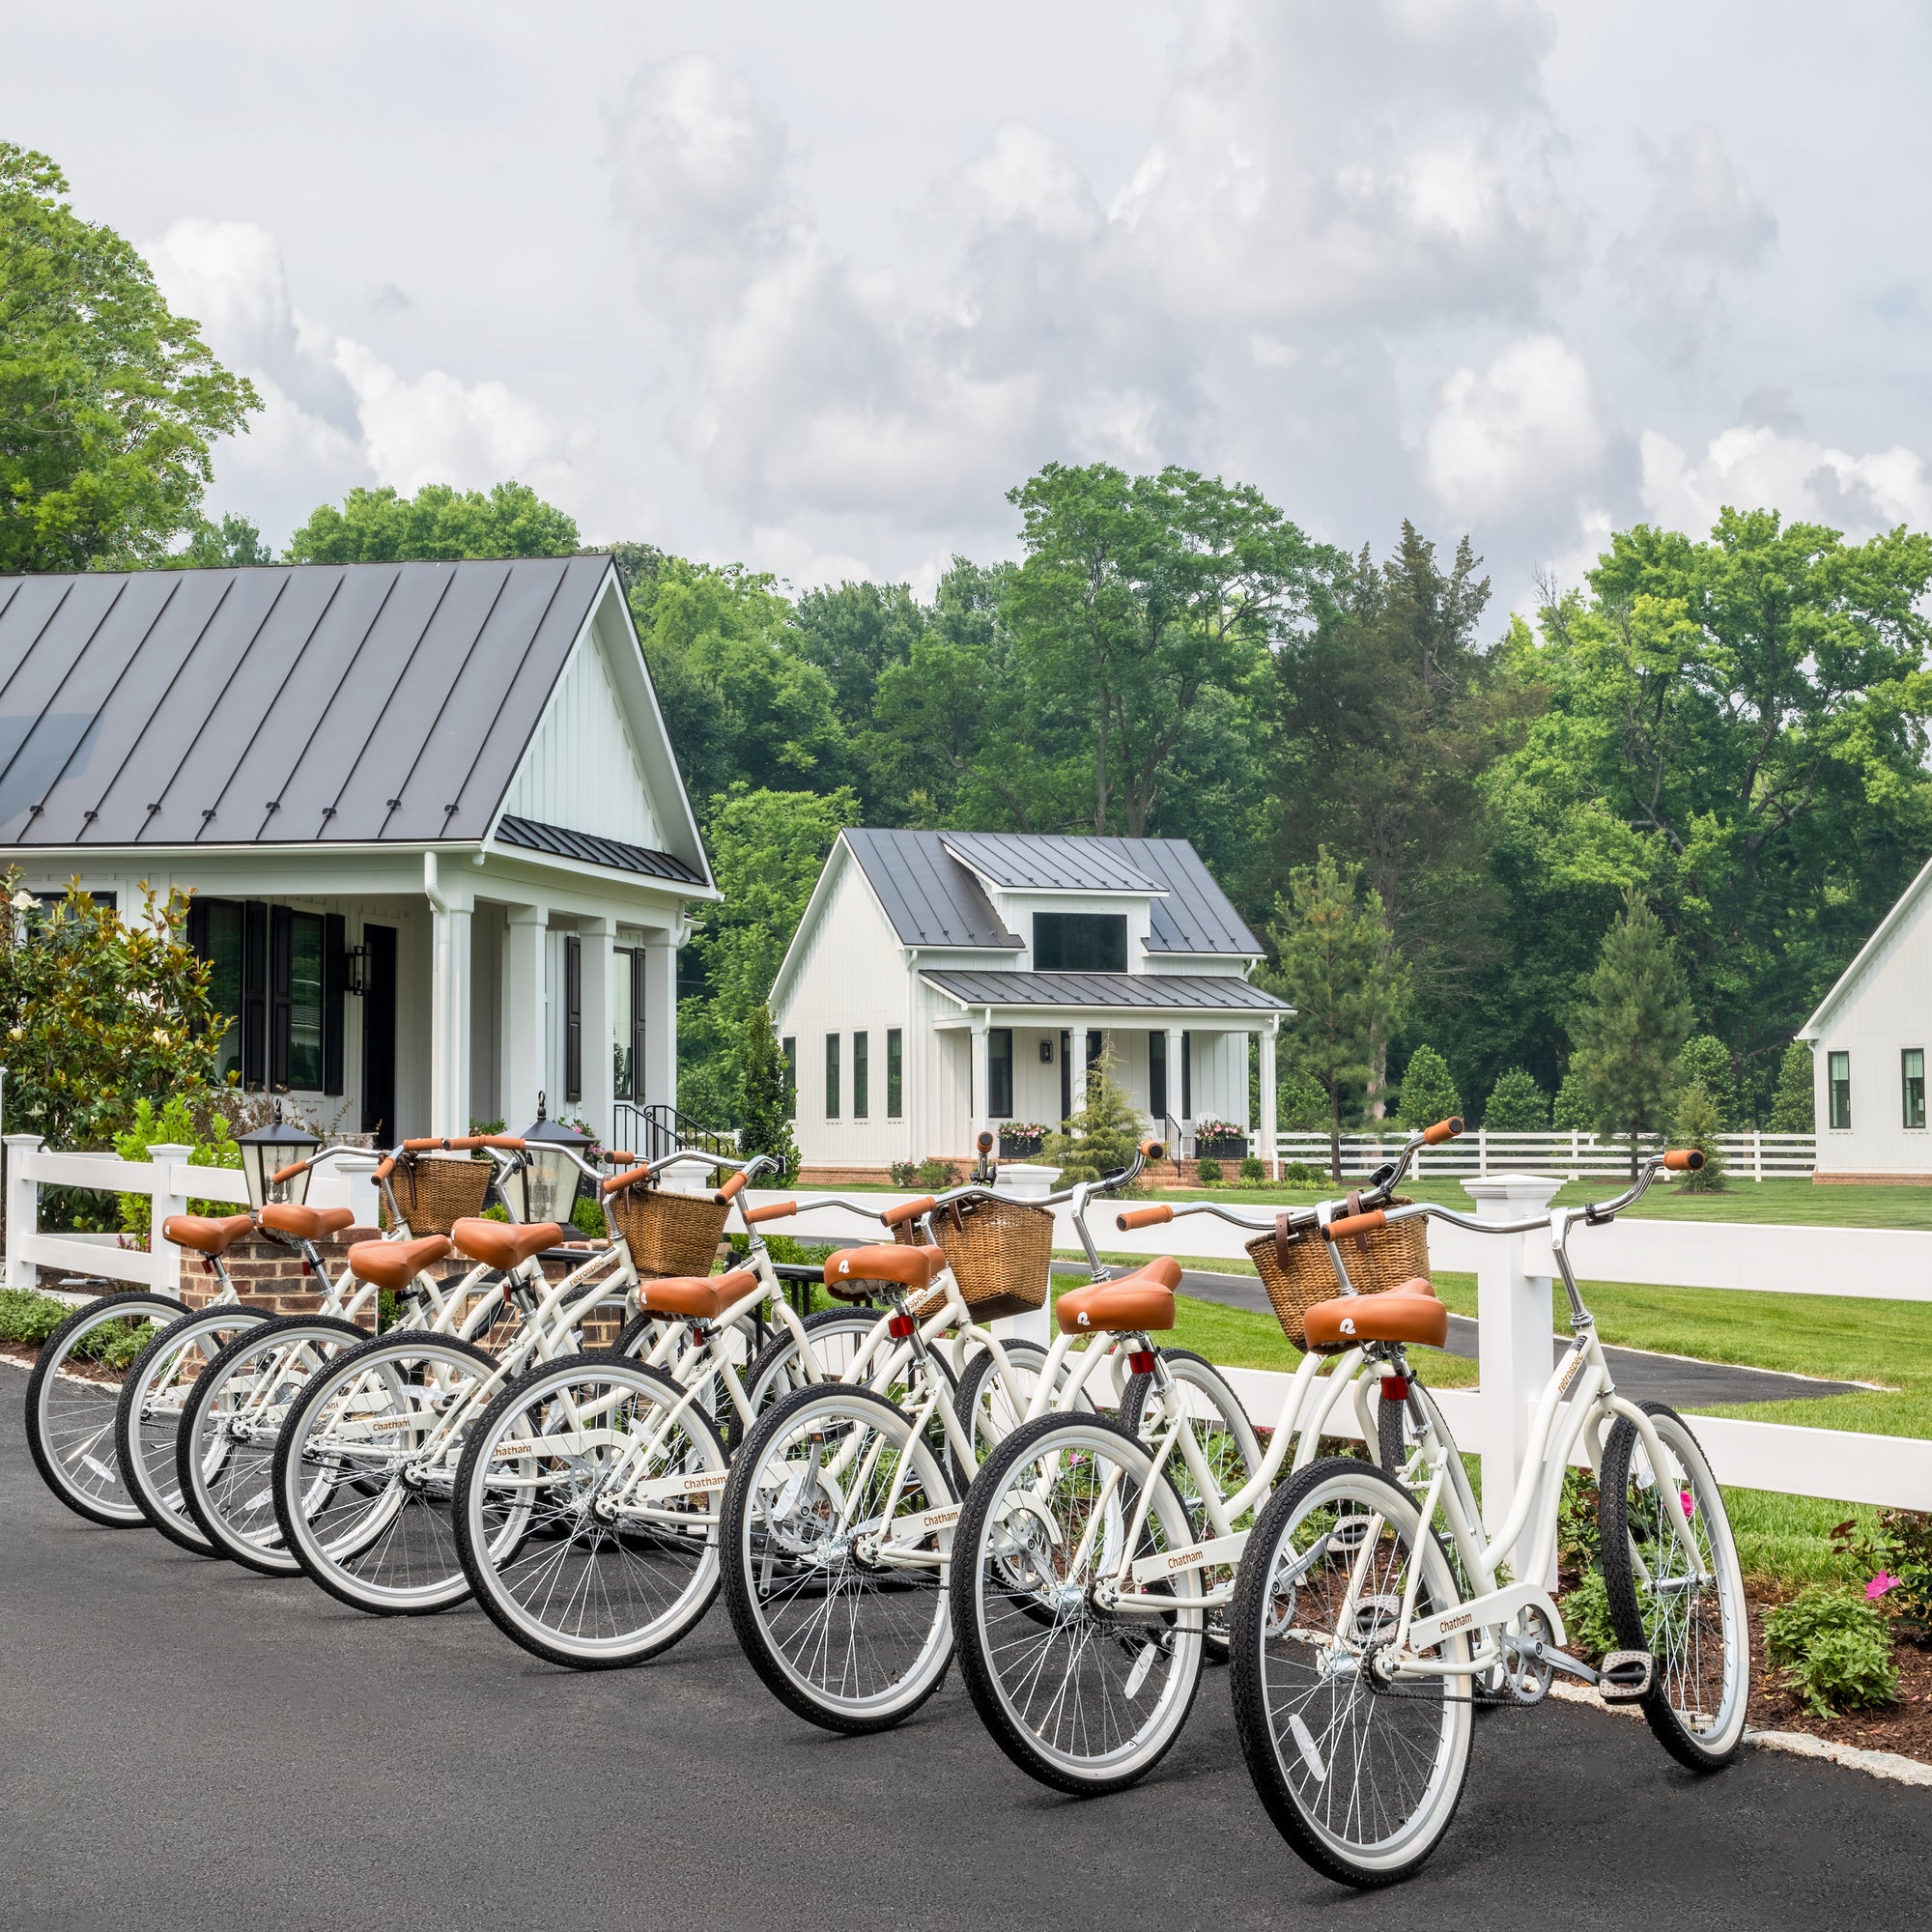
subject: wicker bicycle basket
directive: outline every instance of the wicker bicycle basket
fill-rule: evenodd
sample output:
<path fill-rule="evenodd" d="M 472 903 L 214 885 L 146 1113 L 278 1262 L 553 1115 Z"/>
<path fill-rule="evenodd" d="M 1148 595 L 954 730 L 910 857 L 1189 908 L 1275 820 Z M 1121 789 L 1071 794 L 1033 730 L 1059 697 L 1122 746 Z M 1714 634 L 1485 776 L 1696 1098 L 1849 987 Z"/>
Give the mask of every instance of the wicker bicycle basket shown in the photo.
<path fill-rule="evenodd" d="M 983 1199 L 959 1202 L 936 1219 L 938 1241 L 958 1285 L 961 1296 L 977 1321 L 986 1321 L 1030 1312 L 1044 1305 L 1049 1285 L 1054 1218 L 1049 1210 L 1030 1206 Z"/>
<path fill-rule="evenodd" d="M 403 1156 L 389 1179 L 396 1203 L 413 1236 L 448 1235 L 457 1219 L 479 1215 L 486 1202 L 495 1169 L 491 1160 L 431 1153 Z"/>
<path fill-rule="evenodd" d="M 1302 1319 L 1307 1308 L 1343 1293 L 1329 1259 L 1328 1243 L 1312 1228 L 1289 1239 L 1283 1254 L 1272 1232 L 1245 1244 L 1289 1341 L 1298 1348 L 1306 1347 Z M 1380 1293 L 1430 1271 L 1425 1219 L 1416 1218 L 1346 1239 L 1339 1249 L 1350 1282 L 1359 1293 Z M 1388 1206 L 1408 1205 L 1401 1197 L 1391 1197 Z"/>
<path fill-rule="evenodd" d="M 637 1182 L 608 1198 L 611 1222 L 625 1242 L 639 1275 L 647 1279 L 710 1275 L 728 1214 L 728 1205 L 716 1204 L 710 1196 L 674 1192 Z"/>

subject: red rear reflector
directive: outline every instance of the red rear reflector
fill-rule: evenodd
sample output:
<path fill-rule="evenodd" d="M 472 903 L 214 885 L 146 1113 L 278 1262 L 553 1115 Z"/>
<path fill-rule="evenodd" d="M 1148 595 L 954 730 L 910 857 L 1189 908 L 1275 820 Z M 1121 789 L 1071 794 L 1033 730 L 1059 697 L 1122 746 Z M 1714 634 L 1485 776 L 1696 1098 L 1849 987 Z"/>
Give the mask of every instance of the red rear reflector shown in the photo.
<path fill-rule="evenodd" d="M 899 1340 L 909 1339 L 915 1332 L 917 1324 L 913 1317 L 907 1314 L 895 1313 L 890 1317 L 888 1326 L 889 1334 L 893 1339 Z"/>
<path fill-rule="evenodd" d="M 1129 1352 L 1129 1363 L 1131 1372 L 1137 1375 L 1151 1375 L 1155 1366 L 1155 1353 L 1150 1350 L 1137 1350 Z"/>
<path fill-rule="evenodd" d="M 1384 1400 L 1393 1401 L 1406 1401 L 1408 1393 L 1408 1381 L 1405 1376 L 1391 1375 L 1380 1378 L 1381 1394 Z"/>

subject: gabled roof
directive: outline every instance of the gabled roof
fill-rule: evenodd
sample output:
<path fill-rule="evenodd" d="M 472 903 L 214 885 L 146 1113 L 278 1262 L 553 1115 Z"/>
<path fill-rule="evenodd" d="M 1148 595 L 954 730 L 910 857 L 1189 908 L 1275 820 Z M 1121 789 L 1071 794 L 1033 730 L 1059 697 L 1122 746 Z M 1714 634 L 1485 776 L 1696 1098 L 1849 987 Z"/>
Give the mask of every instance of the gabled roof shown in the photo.
<path fill-rule="evenodd" d="M 708 883 L 696 869 L 677 856 L 599 836 L 586 834 L 505 813 L 497 825 L 497 842 L 656 878 L 701 887 Z"/>
<path fill-rule="evenodd" d="M 1825 997 L 1797 1034 L 1797 1038 L 1816 1040 L 1822 1034 L 1828 1015 L 1877 958 L 1913 907 L 1932 886 L 1932 860 L 1928 860 Z"/>
<path fill-rule="evenodd" d="M 605 556 L 52 575 L 0 579 L 0 845 L 32 847 L 469 842 L 488 837 L 549 697 L 612 570 Z"/>
<path fill-rule="evenodd" d="M 1005 927 L 980 880 L 1014 891 L 1103 891 L 1147 893 L 1151 907 L 1150 953 L 1259 958 L 1263 950 L 1187 840 L 922 831 L 848 830 L 842 835 L 902 940 L 908 946 L 1023 951 L 1023 941 Z"/>
<path fill-rule="evenodd" d="M 923 980 L 963 1006 L 1034 1007 L 1109 1011 L 1123 1010 L 1243 1010 L 1290 1012 L 1288 1004 L 1244 979 L 1232 976 L 1064 972 L 1019 972 L 989 970 L 935 970 L 923 973 Z"/>

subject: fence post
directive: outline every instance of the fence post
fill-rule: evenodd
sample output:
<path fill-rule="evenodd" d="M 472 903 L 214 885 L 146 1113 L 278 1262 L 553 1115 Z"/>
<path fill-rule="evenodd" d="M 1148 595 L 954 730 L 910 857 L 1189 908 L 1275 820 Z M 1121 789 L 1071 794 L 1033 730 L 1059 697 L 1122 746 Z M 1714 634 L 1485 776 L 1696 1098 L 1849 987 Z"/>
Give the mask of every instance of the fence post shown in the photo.
<path fill-rule="evenodd" d="M 1548 1381 L 1552 1366 L 1551 1278 L 1524 1273 L 1522 1235 L 1485 1237 L 1478 1269 L 1479 1352 L 1483 1516 L 1491 1535 L 1506 1519 L 1525 1457 L 1533 1405 Z M 1479 1219 L 1504 1222 L 1528 1218 L 1543 1211 L 1563 1182 L 1548 1176 L 1506 1174 L 1464 1181 L 1464 1190 L 1474 1199 Z"/>
<path fill-rule="evenodd" d="M 11 1289 L 33 1290 L 39 1281 L 35 1264 L 23 1256 L 26 1239 L 38 1232 L 38 1183 L 23 1175 L 24 1156 L 40 1151 L 43 1144 L 43 1137 L 31 1134 L 5 1135 L 6 1158 L 6 1286 Z"/>
<path fill-rule="evenodd" d="M 148 1151 L 152 1167 L 149 1250 L 153 1264 L 152 1284 L 158 1293 L 178 1296 L 181 1292 L 181 1250 L 162 1236 L 163 1223 L 170 1214 L 185 1214 L 188 1209 L 185 1196 L 172 1193 L 172 1164 L 191 1158 L 194 1150 L 189 1145 L 153 1144 Z"/>
<path fill-rule="evenodd" d="M 1761 1130 L 1754 1129 L 1752 1135 L 1753 1179 L 1760 1182 L 1764 1179 L 1763 1159 L 1763 1136 Z"/>

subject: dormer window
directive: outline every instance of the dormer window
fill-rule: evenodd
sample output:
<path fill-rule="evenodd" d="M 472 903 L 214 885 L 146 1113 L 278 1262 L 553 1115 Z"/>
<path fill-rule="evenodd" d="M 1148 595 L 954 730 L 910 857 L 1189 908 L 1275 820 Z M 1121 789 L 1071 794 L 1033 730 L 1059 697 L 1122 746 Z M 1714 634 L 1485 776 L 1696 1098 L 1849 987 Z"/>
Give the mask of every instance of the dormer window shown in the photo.
<path fill-rule="evenodd" d="M 1035 914 L 1033 962 L 1037 971 L 1127 971 L 1125 914 L 1052 913 L 1042 912 Z"/>

